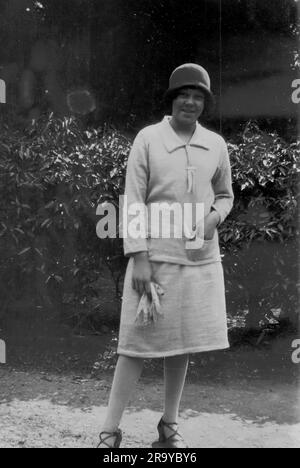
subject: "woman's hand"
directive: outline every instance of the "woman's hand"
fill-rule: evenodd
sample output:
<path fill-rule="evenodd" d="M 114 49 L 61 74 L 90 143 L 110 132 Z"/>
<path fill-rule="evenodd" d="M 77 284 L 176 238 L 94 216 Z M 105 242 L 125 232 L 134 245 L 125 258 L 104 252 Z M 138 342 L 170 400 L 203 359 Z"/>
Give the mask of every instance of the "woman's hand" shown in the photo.
<path fill-rule="evenodd" d="M 142 296 L 145 291 L 151 297 L 151 291 L 150 282 L 151 284 L 152 271 L 151 266 L 148 255 L 148 252 L 140 252 L 134 255 L 134 265 L 132 277 L 132 287 Z"/>
<path fill-rule="evenodd" d="M 204 219 L 204 240 L 212 240 L 214 237 L 215 231 L 218 224 L 220 220 L 220 216 L 216 210 L 212 210 Z"/>

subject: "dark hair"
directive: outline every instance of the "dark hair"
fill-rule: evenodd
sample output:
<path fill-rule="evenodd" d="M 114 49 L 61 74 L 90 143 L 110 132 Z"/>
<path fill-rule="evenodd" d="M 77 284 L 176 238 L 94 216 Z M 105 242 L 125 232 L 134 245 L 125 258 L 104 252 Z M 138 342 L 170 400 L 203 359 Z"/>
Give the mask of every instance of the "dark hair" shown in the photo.
<path fill-rule="evenodd" d="M 167 90 L 165 93 L 163 98 L 166 109 L 170 110 L 172 107 L 173 101 L 178 97 L 182 90 L 187 89 L 198 89 L 202 91 L 204 93 L 205 97 L 205 105 L 204 110 L 202 114 L 203 117 L 210 117 L 213 113 L 215 106 L 215 99 L 212 93 L 209 92 L 205 89 L 201 87 L 190 85 L 186 85 L 188 86 L 182 86 L 182 87 L 171 90 Z"/>

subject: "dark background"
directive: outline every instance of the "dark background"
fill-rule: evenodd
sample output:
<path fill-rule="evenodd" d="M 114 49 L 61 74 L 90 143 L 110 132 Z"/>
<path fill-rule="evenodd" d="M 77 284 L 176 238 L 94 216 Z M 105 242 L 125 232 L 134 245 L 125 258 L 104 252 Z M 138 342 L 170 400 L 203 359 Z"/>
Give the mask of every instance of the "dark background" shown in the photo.
<path fill-rule="evenodd" d="M 10 95 L 8 102 L 15 104 L 17 112 L 26 113 L 26 90 L 22 90 L 22 74 L 28 70 L 33 56 L 40 62 L 40 72 L 35 74 L 39 83 L 32 91 L 38 101 L 42 99 L 38 88 L 48 89 L 47 103 L 39 103 L 42 110 L 48 107 L 59 115 L 66 115 L 70 111 L 66 101 L 68 93 L 75 89 L 86 89 L 93 94 L 97 107 L 90 117 L 93 122 L 110 122 L 134 132 L 142 126 L 161 117 L 163 112 L 162 99 L 171 71 L 181 63 L 195 61 L 207 68 L 211 76 L 213 90 L 217 98 L 217 110 L 210 123 L 212 127 L 230 134 L 250 118 L 258 119 L 262 124 L 287 135 L 295 135 L 296 107 L 291 100 L 291 82 L 298 76 L 295 68 L 297 49 L 297 34 L 296 30 L 297 4 L 294 0 L 188 0 L 184 2 L 177 0 L 44 0 L 40 2 L 31 0 L 1 0 L 0 37 L 0 73 L 9 85 Z"/>

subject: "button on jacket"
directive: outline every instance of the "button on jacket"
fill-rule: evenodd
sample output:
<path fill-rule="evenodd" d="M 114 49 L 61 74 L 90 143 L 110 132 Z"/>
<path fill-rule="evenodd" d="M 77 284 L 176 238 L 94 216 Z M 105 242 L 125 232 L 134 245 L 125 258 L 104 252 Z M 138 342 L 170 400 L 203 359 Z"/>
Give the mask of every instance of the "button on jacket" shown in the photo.
<path fill-rule="evenodd" d="M 197 122 L 195 131 L 189 143 L 185 144 L 176 133 L 170 123 L 171 117 L 167 116 L 157 124 L 148 126 L 139 132 L 133 144 L 128 160 L 125 189 L 126 203 L 128 207 L 136 203 L 144 207 L 147 214 L 146 235 L 136 236 L 129 235 L 127 231 L 123 231 L 124 241 L 124 252 L 126 256 L 142 251 L 148 251 L 149 259 L 156 262 L 166 262 L 187 265 L 197 265 L 221 261 L 217 229 L 214 238 L 210 241 L 205 241 L 203 246 L 197 254 L 197 261 L 190 260 L 187 254 L 185 237 L 172 236 L 165 238 L 153 234 L 150 214 L 154 204 L 163 204 L 172 207 L 174 203 L 183 207 L 188 203 L 193 205 L 200 204 L 204 207 L 204 217 L 213 209 L 219 213 L 221 223 L 225 220 L 232 208 L 233 202 L 233 195 L 230 162 L 226 143 L 222 137 L 214 132 L 206 129 Z M 132 214 L 126 217 L 129 224 Z"/>

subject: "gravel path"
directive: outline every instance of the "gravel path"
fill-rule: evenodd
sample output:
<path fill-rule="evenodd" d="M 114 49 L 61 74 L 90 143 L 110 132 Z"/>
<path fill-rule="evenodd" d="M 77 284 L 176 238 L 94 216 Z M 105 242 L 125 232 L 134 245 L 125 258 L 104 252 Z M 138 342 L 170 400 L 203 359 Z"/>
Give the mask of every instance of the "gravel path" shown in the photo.
<path fill-rule="evenodd" d="M 85 379 L 75 376 L 58 376 L 42 373 L 14 372 L 0 369 L 1 388 L 0 393 L 0 447 L 15 448 L 42 447 L 46 448 L 93 447 L 97 442 L 97 434 L 103 421 L 110 384 L 109 378 L 101 380 Z M 269 389 L 266 382 L 259 382 L 247 387 L 215 384 L 205 385 L 188 383 L 185 390 L 180 416 L 180 427 L 191 448 L 300 448 L 300 419 L 291 404 L 298 392 L 289 385 L 281 385 L 276 388 Z M 156 426 L 161 414 L 161 404 L 163 393 L 163 383 L 142 380 L 124 416 L 121 427 L 124 431 L 123 447 L 150 447 L 152 442 L 156 437 Z"/>

